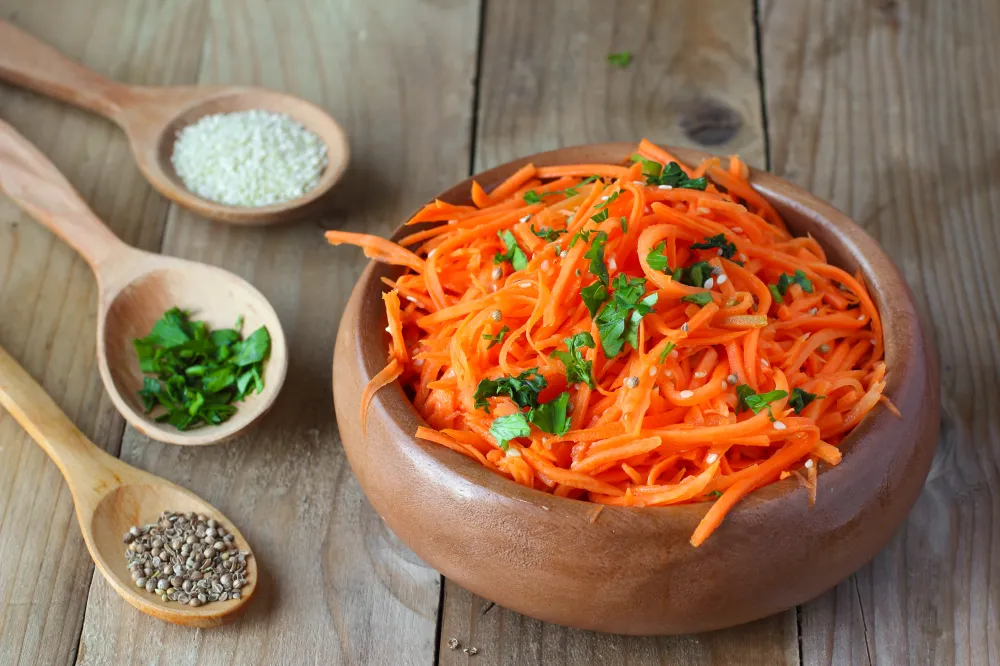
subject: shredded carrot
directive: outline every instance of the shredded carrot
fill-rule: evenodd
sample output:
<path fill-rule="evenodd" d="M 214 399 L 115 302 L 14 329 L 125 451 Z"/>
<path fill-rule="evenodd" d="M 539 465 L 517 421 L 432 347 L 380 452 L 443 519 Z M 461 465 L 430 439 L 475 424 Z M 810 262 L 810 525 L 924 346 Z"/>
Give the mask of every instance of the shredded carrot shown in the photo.
<path fill-rule="evenodd" d="M 633 507 L 713 502 L 690 540 L 697 547 L 722 525 L 727 514 L 754 489 L 794 476 L 806 489 L 810 506 L 817 500 L 818 467 L 839 464 L 843 439 L 877 405 L 900 415 L 887 396 L 881 320 L 863 277 L 828 264 L 824 250 L 813 238 L 792 238 L 774 207 L 750 185 L 748 167 L 736 158 L 665 168 L 675 157 L 644 139 L 637 152 L 644 160 L 630 164 L 523 165 L 490 191 L 473 183 L 469 206 L 433 201 L 406 224 L 425 223 L 398 244 L 366 234 L 331 231 L 326 236 L 331 244 L 356 244 L 372 259 L 404 267 L 401 276 L 385 280 L 389 360 L 361 395 L 362 428 L 371 399 L 380 388 L 398 379 L 428 425 L 419 427 L 417 437 L 451 449 L 520 484 L 543 492 L 596 503 L 588 518 L 592 523 L 605 504 Z"/>

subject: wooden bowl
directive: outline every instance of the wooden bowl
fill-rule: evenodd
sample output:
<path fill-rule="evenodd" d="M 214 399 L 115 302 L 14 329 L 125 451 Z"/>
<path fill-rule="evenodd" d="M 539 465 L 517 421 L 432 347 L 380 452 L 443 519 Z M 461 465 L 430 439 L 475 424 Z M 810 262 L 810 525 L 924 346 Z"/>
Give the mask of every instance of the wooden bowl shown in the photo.
<path fill-rule="evenodd" d="M 398 269 L 371 263 L 355 287 L 339 328 L 334 365 L 335 408 L 343 441 L 351 466 L 368 498 L 398 536 L 430 565 L 472 592 L 508 608 L 545 621 L 585 629 L 628 634 L 677 634 L 717 629 L 751 621 L 805 602 L 837 584 L 875 555 L 899 527 L 918 496 L 932 460 L 939 425 L 938 370 L 907 284 L 881 247 L 844 214 L 788 182 L 764 172 L 753 171 L 752 185 L 778 209 L 795 235 L 812 234 L 827 250 L 832 262 L 852 272 L 860 268 L 883 318 L 888 375 L 886 393 L 904 414 L 900 420 L 881 406 L 872 411 L 843 443 L 843 463 L 820 470 L 816 508 L 809 510 L 806 491 L 791 479 L 754 491 L 729 514 L 720 528 L 698 549 L 688 542 L 709 503 L 650 508 L 606 507 L 593 524 L 587 519 L 595 504 L 553 496 L 523 487 L 442 446 L 413 438 L 422 420 L 397 383 L 381 390 L 371 404 L 366 435 L 361 432 L 358 415 L 362 387 L 386 364 L 387 348 L 381 277 L 397 275 Z M 634 149 L 634 144 L 612 143 L 559 149 L 504 164 L 475 177 L 488 190 L 524 164 L 621 163 Z M 471 178 L 438 196 L 447 202 L 467 203 Z M 681 159 L 693 164 L 707 156 L 696 151 L 670 148 Z"/>

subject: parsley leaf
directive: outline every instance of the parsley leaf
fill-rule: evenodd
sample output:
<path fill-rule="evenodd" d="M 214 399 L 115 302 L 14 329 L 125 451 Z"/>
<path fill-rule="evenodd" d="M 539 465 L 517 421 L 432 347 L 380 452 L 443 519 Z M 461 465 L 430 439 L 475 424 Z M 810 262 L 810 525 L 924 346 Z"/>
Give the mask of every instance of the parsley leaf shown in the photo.
<path fill-rule="evenodd" d="M 681 301 L 695 304 L 702 308 L 713 301 L 711 293 L 707 291 L 686 295 L 681 298 Z"/>
<path fill-rule="evenodd" d="M 718 235 L 706 238 L 704 242 L 695 243 L 691 245 L 691 249 L 701 249 L 705 250 L 718 249 L 718 255 L 726 259 L 732 259 L 737 250 L 735 243 L 727 241 L 724 234 L 718 234 Z"/>
<path fill-rule="evenodd" d="M 499 447 L 506 452 L 509 448 L 509 441 L 516 438 L 530 436 L 530 428 L 525 414 L 519 412 L 512 414 L 496 418 L 490 426 L 489 432 L 497 441 Z"/>
<path fill-rule="evenodd" d="M 619 273 L 615 278 L 612 285 L 614 290 L 610 301 L 607 302 L 596 318 L 602 347 L 606 357 L 610 359 L 617 355 L 626 343 L 630 344 L 634 349 L 637 345 L 638 325 L 644 315 L 652 311 L 658 297 L 656 292 L 644 296 L 645 278 L 630 278 L 624 273 Z"/>
<path fill-rule="evenodd" d="M 642 173 L 645 177 L 648 185 L 666 185 L 677 188 L 683 188 L 703 191 L 707 188 L 708 180 L 704 177 L 690 179 L 677 162 L 670 162 L 665 166 L 655 161 L 644 158 L 638 154 L 634 154 L 631 159 L 643 164 Z"/>
<path fill-rule="evenodd" d="M 607 220 L 609 216 L 609 212 L 606 208 L 600 210 L 597 214 L 593 215 L 590 219 L 594 221 L 599 223 L 603 222 Z"/>
<path fill-rule="evenodd" d="M 609 281 L 609 275 L 607 267 L 605 263 L 605 247 L 608 237 L 606 233 L 602 231 L 598 231 L 593 237 L 592 243 L 590 247 L 584 255 L 584 257 L 590 260 L 589 271 L 599 279 L 602 284 L 607 285 Z"/>
<path fill-rule="evenodd" d="M 498 264 L 509 261 L 516 272 L 523 270 L 527 267 L 527 257 L 524 252 L 518 245 L 512 232 L 508 230 L 504 230 L 498 233 L 506 248 L 507 252 L 502 254 L 497 252 L 494 257 L 494 264 Z"/>
<path fill-rule="evenodd" d="M 741 412 L 747 409 L 751 410 L 755 414 L 759 414 L 762 410 L 767 409 L 770 415 L 770 404 L 775 401 L 779 400 L 788 396 L 788 392 L 781 390 L 774 390 L 761 394 L 756 394 L 750 386 L 743 384 L 739 384 L 736 388 L 738 399 L 737 411 Z M 773 415 L 771 415 L 771 420 L 774 420 Z"/>
<path fill-rule="evenodd" d="M 486 348 L 489 349 L 502 342 L 505 336 L 510 330 L 508 326 L 504 325 L 496 335 L 492 335 L 485 333 L 482 336 L 483 339 L 491 342 Z"/>
<path fill-rule="evenodd" d="M 665 241 L 660 241 L 647 255 L 647 264 L 654 270 L 665 272 L 670 272 L 667 258 L 664 253 L 666 248 Z"/>
<path fill-rule="evenodd" d="M 532 368 L 523 372 L 516 377 L 503 376 L 494 380 L 484 379 L 480 381 L 473 396 L 476 408 L 483 408 L 489 413 L 488 397 L 508 396 L 521 408 L 529 407 L 533 408 L 538 405 L 538 394 L 548 386 L 544 377 L 537 373 L 537 368 Z"/>
<path fill-rule="evenodd" d="M 584 303 L 590 312 L 591 318 L 595 318 L 599 309 L 607 300 L 609 295 L 606 286 L 599 281 L 595 281 L 594 283 L 581 289 L 581 296 Z"/>
<path fill-rule="evenodd" d="M 595 233 L 596 230 L 592 229 L 588 230 L 582 229 L 572 236 L 569 244 L 568 249 L 572 249 L 578 240 L 582 240 L 589 243 L 591 234 Z"/>
<path fill-rule="evenodd" d="M 722 491 L 716 490 L 709 492 L 708 494 L 709 496 L 714 498 L 718 498 L 722 496 Z"/>
<path fill-rule="evenodd" d="M 672 342 L 668 342 L 664 348 L 661 352 L 658 357 L 658 364 L 663 364 L 666 360 L 670 354 L 675 348 L 676 344 Z"/>
<path fill-rule="evenodd" d="M 789 405 L 793 407 L 796 414 L 800 414 L 804 408 L 817 399 L 822 399 L 827 397 L 807 392 L 797 387 L 792 389 Z"/>
<path fill-rule="evenodd" d="M 238 410 L 231 403 L 242 400 L 250 389 L 249 383 L 241 383 L 242 376 L 247 375 L 255 381 L 253 386 L 259 393 L 265 388 L 261 376 L 271 348 L 271 339 L 266 327 L 260 327 L 244 340 L 238 330 L 242 325 L 242 317 L 234 329 L 209 330 L 205 322 L 191 320 L 188 313 L 175 307 L 166 312 L 154 325 L 148 336 L 132 340 L 142 372 L 155 376 L 144 376 L 143 386 L 137 393 L 147 414 L 162 409 L 154 418 L 183 430 L 222 423 Z"/>
<path fill-rule="evenodd" d="M 619 191 L 615 191 L 605 200 L 602 203 L 598 208 L 598 210 L 605 209 L 618 198 L 620 193 Z"/>
<path fill-rule="evenodd" d="M 542 239 L 550 242 L 558 239 L 560 235 L 567 233 L 567 229 L 560 229 L 558 230 L 547 227 L 543 227 L 540 229 L 535 229 L 534 222 L 530 226 L 530 230 L 533 234 Z"/>
<path fill-rule="evenodd" d="M 633 56 L 629 51 L 625 51 L 623 52 L 613 53 L 608 55 L 607 58 L 609 63 L 619 68 L 624 69 L 628 67 L 631 62 Z"/>
<path fill-rule="evenodd" d="M 628 221 L 626 217 L 621 215 L 620 219 L 620 223 L 621 229 L 623 233 L 627 233 L 628 231 Z"/>
<path fill-rule="evenodd" d="M 583 185 L 588 184 L 597 180 L 600 177 L 596 175 L 592 175 L 574 186 L 568 187 L 561 191 L 563 193 L 568 197 L 578 195 L 578 188 Z M 556 191 L 556 193 L 560 192 L 560 191 Z"/>
<path fill-rule="evenodd" d="M 803 271 L 799 269 L 794 272 L 794 275 L 790 276 L 786 273 L 782 273 L 779 278 L 777 285 L 770 285 L 769 288 L 777 301 L 781 301 L 791 285 L 795 284 L 799 284 L 803 291 L 807 293 L 812 293 L 814 289 L 811 281 Z"/>
<path fill-rule="evenodd" d="M 568 351 L 553 351 L 551 355 L 562 362 L 566 369 L 566 379 L 568 384 L 580 382 L 586 383 L 591 389 L 595 388 L 592 373 L 592 361 L 584 360 L 581 350 L 587 347 L 591 348 L 595 347 L 595 341 L 589 332 L 582 332 L 563 340 L 567 347 Z"/>
<path fill-rule="evenodd" d="M 524 202 L 530 204 L 542 203 L 542 197 L 549 193 L 544 193 L 540 195 L 533 190 L 529 190 L 523 194 L 523 198 Z"/>
<path fill-rule="evenodd" d="M 567 412 L 570 395 L 568 392 L 563 392 L 553 400 L 540 405 L 529 413 L 528 419 L 542 431 L 561 436 L 569 430 L 570 421 L 567 417 Z"/>
<path fill-rule="evenodd" d="M 683 271 L 680 281 L 684 284 L 695 287 L 702 288 L 705 282 L 711 275 L 711 265 L 704 261 L 700 261 L 693 264 Z"/>

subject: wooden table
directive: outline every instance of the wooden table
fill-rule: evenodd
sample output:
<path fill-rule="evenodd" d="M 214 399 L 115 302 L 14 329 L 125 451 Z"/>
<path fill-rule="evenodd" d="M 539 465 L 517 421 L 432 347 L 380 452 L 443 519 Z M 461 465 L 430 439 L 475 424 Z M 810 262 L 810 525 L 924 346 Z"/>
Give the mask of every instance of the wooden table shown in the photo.
<path fill-rule="evenodd" d="M 292 353 L 289 380 L 270 417 L 242 441 L 196 451 L 152 442 L 125 425 L 103 391 L 95 360 L 95 286 L 86 266 L 72 251 L 0 197 L 0 341 L 47 389 L 89 437 L 126 460 L 191 488 L 232 516 L 252 541 L 263 573 L 258 598 L 242 621 L 219 630 L 197 631 L 161 624 L 128 608 L 93 570 L 73 517 L 71 499 L 56 469 L 6 414 L 0 415 L 0 664 L 460 664 L 697 664 L 998 663 L 1000 655 L 1000 577 L 994 564 L 1000 532 L 1000 294 L 996 256 L 1000 246 L 1000 3 L 990 0 L 720 0 L 401 0 L 381 2 L 321 0 L 0 0 L 1 15 L 110 77 L 134 84 L 247 83 L 298 93 L 333 112 L 350 135 L 353 162 L 328 215 L 285 228 L 247 229 L 212 224 L 167 204 L 139 175 L 120 132 L 100 119 L 19 90 L 0 86 L 0 115 L 39 145 L 123 239 L 142 248 L 218 264 L 248 278 L 270 298 L 285 325 Z M 580 632 L 542 623 L 489 604 L 439 576 L 398 542 L 364 499 L 342 453 L 331 405 L 331 354 L 341 309 L 365 261 L 359 252 L 331 250 L 321 237 L 327 227 L 385 234 L 428 197 L 470 173 L 526 153 L 583 142 L 642 138 L 742 155 L 836 203 L 879 239 L 902 267 L 929 322 L 941 357 L 944 408 L 939 453 L 916 509 L 885 551 L 835 589 L 808 604 L 746 626 L 699 636 L 635 638 Z M 628 50 L 636 56 L 627 70 L 609 66 L 606 54 Z M 479 650 L 475 657 L 447 648 L 452 636 Z"/>

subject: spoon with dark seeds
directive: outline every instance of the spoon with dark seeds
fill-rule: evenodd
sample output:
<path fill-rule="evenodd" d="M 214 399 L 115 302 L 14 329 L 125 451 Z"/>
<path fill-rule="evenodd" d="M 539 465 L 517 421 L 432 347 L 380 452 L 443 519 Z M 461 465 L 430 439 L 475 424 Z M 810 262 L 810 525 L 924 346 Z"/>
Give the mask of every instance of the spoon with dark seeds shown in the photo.
<path fill-rule="evenodd" d="M 84 540 L 99 571 L 126 601 L 144 613 L 175 624 L 207 628 L 230 622 L 244 609 L 256 590 L 257 565 L 246 539 L 217 509 L 186 489 L 124 463 L 90 442 L 26 372 L 0 347 L 0 404 L 14 417 L 59 467 L 71 491 Z M 141 575 L 136 575 L 137 567 L 128 565 L 139 562 Z M 180 560 L 184 545 L 190 546 Z M 184 544 L 176 543 L 182 534 Z"/>

